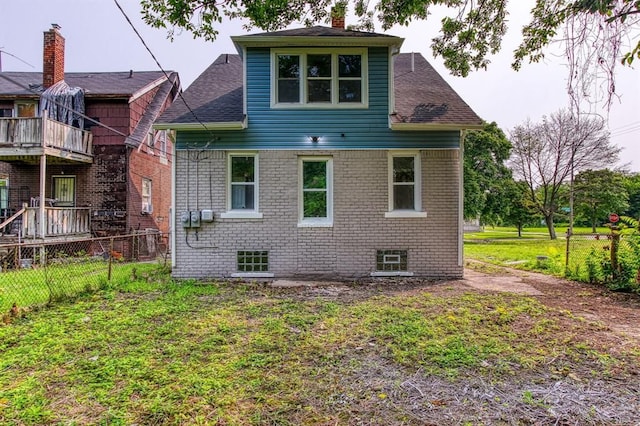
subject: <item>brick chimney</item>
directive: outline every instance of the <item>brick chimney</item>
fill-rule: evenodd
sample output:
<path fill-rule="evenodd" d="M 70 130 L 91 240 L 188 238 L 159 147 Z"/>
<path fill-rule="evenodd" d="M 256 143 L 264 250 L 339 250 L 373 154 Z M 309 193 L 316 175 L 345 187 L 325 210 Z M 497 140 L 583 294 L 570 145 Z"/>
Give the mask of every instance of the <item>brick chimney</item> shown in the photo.
<path fill-rule="evenodd" d="M 64 79 L 64 62 L 65 40 L 63 36 L 59 33 L 60 26 L 56 24 L 52 24 L 52 28 L 44 33 L 43 62 L 43 85 L 45 89 Z"/>
<path fill-rule="evenodd" d="M 344 6 L 342 7 L 333 7 L 331 10 L 331 27 L 339 29 L 345 29 L 345 10 Z"/>

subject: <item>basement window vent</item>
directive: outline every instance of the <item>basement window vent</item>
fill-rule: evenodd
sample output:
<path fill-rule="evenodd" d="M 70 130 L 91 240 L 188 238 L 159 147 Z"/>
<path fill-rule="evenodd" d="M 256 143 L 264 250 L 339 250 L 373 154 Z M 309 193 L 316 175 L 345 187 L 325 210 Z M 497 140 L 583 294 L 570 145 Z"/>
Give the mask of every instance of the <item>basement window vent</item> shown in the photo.
<path fill-rule="evenodd" d="M 377 250 L 376 259 L 376 270 L 386 272 L 407 271 L 407 250 Z"/>
<path fill-rule="evenodd" d="M 268 251 L 237 251 L 237 270 L 240 272 L 266 272 L 269 270 Z"/>

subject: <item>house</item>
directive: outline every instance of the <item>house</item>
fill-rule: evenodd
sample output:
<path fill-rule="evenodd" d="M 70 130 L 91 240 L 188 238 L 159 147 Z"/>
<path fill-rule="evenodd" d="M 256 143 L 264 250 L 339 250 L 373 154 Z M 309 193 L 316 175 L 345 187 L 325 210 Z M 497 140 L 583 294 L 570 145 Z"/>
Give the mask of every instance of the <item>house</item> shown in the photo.
<path fill-rule="evenodd" d="M 174 103 L 160 118 L 154 127 L 176 131 L 174 173 L 175 239 L 172 253 L 174 277 L 218 277 L 327 279 L 378 276 L 410 276 L 434 278 L 457 278 L 463 275 L 462 240 L 462 135 L 465 129 L 480 129 L 482 121 L 420 54 L 399 53 L 403 39 L 389 35 L 346 30 L 343 23 L 334 22 L 332 27 L 314 27 L 231 37 L 240 54 L 221 55 L 184 92 L 185 103 Z"/>
<path fill-rule="evenodd" d="M 64 39 L 57 25 L 44 33 L 43 72 L 0 72 L 0 216 L 2 234 L 19 235 L 24 239 L 65 239 L 124 234 L 136 230 L 154 229 L 163 232 L 169 232 L 172 139 L 168 131 L 153 131 L 152 124 L 181 91 L 177 73 L 127 71 L 123 72 L 64 72 Z"/>

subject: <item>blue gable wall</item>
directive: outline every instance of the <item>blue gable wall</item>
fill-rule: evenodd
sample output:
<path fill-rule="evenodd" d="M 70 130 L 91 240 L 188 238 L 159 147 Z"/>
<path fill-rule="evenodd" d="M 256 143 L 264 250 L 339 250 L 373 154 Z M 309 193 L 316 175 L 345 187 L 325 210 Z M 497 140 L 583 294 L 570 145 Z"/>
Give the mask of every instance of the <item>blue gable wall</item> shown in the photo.
<path fill-rule="evenodd" d="M 270 48 L 249 48 L 246 55 L 248 129 L 229 131 L 179 131 L 177 137 L 177 149 L 197 148 L 208 143 L 208 149 L 378 149 L 411 148 L 455 148 L 459 146 L 459 131 L 408 132 L 390 131 L 388 121 L 388 72 L 388 48 L 369 48 L 369 107 L 365 109 L 272 109 L 270 104 L 271 86 L 270 65 Z M 317 143 L 311 143 L 309 136 L 318 136 L 322 139 Z"/>

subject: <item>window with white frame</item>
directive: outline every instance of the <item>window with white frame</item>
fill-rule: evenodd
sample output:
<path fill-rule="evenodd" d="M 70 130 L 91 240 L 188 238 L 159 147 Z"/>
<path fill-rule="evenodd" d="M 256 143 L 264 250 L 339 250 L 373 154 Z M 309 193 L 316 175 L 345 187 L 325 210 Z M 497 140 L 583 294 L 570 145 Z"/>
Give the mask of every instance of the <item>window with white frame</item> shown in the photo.
<path fill-rule="evenodd" d="M 332 159 L 329 157 L 300 157 L 299 162 L 299 214 L 301 226 L 332 226 L 333 197 L 332 170 Z"/>
<path fill-rule="evenodd" d="M 273 85 L 272 102 L 273 106 L 346 107 L 362 107 L 367 105 L 368 98 L 367 83 L 367 58 L 366 49 L 343 49 L 339 50 L 313 49 L 311 50 L 274 50 L 273 55 Z"/>
<path fill-rule="evenodd" d="M 149 214 L 153 212 L 152 197 L 152 181 L 147 178 L 142 178 L 142 191 L 141 195 L 142 201 L 142 213 Z"/>
<path fill-rule="evenodd" d="M 227 212 L 221 214 L 221 218 L 261 218 L 262 214 L 259 211 L 259 191 L 258 187 L 259 183 L 258 157 L 258 153 L 229 153 L 227 157 Z"/>
<path fill-rule="evenodd" d="M 161 157 L 166 157 L 167 151 L 167 145 L 168 131 L 166 130 L 159 130 L 157 140 L 155 145 L 158 150 L 158 155 Z"/>
<path fill-rule="evenodd" d="M 421 175 L 420 156 L 419 152 L 409 152 L 398 151 L 396 152 L 390 152 L 388 158 L 389 184 L 389 210 L 386 214 L 387 217 L 426 217 L 426 212 L 422 211 L 421 188 Z"/>

